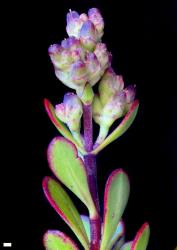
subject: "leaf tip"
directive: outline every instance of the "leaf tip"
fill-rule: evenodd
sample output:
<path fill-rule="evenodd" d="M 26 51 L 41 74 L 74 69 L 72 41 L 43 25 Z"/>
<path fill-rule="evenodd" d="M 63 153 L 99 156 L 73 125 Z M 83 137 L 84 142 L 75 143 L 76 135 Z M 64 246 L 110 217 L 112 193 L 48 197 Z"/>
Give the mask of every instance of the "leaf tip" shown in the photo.
<path fill-rule="evenodd" d="M 145 222 L 141 227 L 137 233 L 134 240 L 132 245 L 131 250 L 136 250 L 136 245 L 137 247 L 138 242 L 143 234 L 145 230 L 149 230 L 147 232 L 147 243 L 148 243 L 150 231 L 149 223 L 147 222 Z"/>

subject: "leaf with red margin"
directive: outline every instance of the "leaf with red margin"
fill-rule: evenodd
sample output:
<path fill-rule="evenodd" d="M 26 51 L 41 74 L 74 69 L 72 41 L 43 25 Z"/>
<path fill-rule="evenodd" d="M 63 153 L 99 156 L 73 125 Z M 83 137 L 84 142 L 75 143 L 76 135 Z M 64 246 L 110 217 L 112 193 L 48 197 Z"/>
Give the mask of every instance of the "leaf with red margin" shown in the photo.
<path fill-rule="evenodd" d="M 49 165 L 51 169 L 57 178 L 77 196 L 87 207 L 92 218 L 97 215 L 96 209 L 90 193 L 88 183 L 87 176 L 83 161 L 82 160 L 78 155 L 77 150 L 74 144 L 66 139 L 62 137 L 57 137 L 53 139 L 48 148 L 47 154 L 48 158 Z"/>
<path fill-rule="evenodd" d="M 103 234 L 101 242 L 101 246 L 100 250 L 110 249 L 110 243 L 113 236 L 116 230 L 118 224 L 121 218 L 125 208 L 127 204 L 128 199 L 130 190 L 129 180 L 127 174 L 121 169 L 117 169 L 110 175 L 106 184 L 104 198 L 104 208 L 103 229 Z"/>
<path fill-rule="evenodd" d="M 83 147 L 80 145 L 79 144 L 74 138 L 68 129 L 62 121 L 56 116 L 54 107 L 53 106 L 50 102 L 49 100 L 45 99 L 44 100 L 44 105 L 47 113 L 50 119 L 60 133 L 66 138 L 76 145 L 76 146 L 81 153 L 84 154 L 86 153 Z"/>
<path fill-rule="evenodd" d="M 131 248 L 133 241 L 131 241 L 126 243 L 121 247 L 121 249 L 119 250 L 131 250 Z"/>
<path fill-rule="evenodd" d="M 53 230 L 48 230 L 44 235 L 43 239 L 43 243 L 46 250 L 79 250 L 79 249 L 75 243 L 66 235 L 63 233 L 59 231 Z"/>
<path fill-rule="evenodd" d="M 150 230 L 149 225 L 146 221 L 146 223 L 144 223 L 137 233 L 134 240 L 133 241 L 131 248 L 131 250 L 146 250 L 147 248 L 148 243 L 150 234 Z"/>
<path fill-rule="evenodd" d="M 97 154 L 104 148 L 112 142 L 118 138 L 126 132 L 133 122 L 137 114 L 137 113 L 139 106 L 139 101 L 137 100 L 135 100 L 131 107 L 129 111 L 126 115 L 122 121 L 118 126 L 103 142 L 96 148 L 90 153 L 95 154 Z"/>
<path fill-rule="evenodd" d="M 55 210 L 70 227 L 76 235 L 85 249 L 89 249 L 89 243 L 84 226 L 81 219 L 79 214 L 75 206 L 72 201 L 68 195 L 64 190 L 59 183 L 52 178 L 48 177 L 45 177 L 42 184 L 44 193 L 46 197 L 51 205 Z"/>

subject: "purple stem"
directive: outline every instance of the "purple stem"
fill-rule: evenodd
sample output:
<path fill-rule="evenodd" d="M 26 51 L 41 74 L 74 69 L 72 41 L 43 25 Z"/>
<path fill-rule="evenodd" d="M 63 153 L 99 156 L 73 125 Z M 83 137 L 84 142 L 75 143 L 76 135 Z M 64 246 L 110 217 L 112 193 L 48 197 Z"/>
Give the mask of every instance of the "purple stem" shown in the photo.
<path fill-rule="evenodd" d="M 85 150 L 88 152 L 92 151 L 93 147 L 93 133 L 92 116 L 92 106 L 90 105 L 83 105 L 83 110 L 84 126 L 84 136 Z"/>
<path fill-rule="evenodd" d="M 84 134 L 85 150 L 89 153 L 88 154 L 84 156 L 84 161 L 87 173 L 89 186 L 91 194 L 97 210 L 97 217 L 93 218 L 90 218 L 91 235 L 91 239 L 90 250 L 99 250 L 100 241 L 101 233 L 101 219 L 99 213 L 100 213 L 99 202 L 97 187 L 97 174 L 96 159 L 95 155 L 91 154 L 89 154 L 90 151 L 91 152 L 93 148 L 93 136 L 92 115 L 92 106 L 90 105 L 83 105 L 83 109 L 84 129 Z"/>

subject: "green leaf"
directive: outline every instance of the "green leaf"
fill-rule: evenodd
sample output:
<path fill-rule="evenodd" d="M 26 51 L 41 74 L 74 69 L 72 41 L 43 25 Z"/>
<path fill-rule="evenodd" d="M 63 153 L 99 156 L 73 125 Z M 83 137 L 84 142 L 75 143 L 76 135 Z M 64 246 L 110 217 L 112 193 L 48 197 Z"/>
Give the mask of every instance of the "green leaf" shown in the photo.
<path fill-rule="evenodd" d="M 91 217 L 94 218 L 97 214 L 96 209 L 94 204 L 90 193 L 88 184 L 86 171 L 82 160 L 78 155 L 77 150 L 74 144 L 62 137 L 57 137 L 53 139 L 48 148 L 48 159 L 49 165 L 51 169 L 58 179 L 74 193 L 87 207 L 89 211 Z"/>
<path fill-rule="evenodd" d="M 76 235 L 85 249 L 89 249 L 89 243 L 84 226 L 81 219 L 79 214 L 71 199 L 70 198 L 58 182 L 53 179 L 49 177 L 45 177 L 43 181 L 43 189 L 46 197 L 50 203 L 51 205 L 62 218 L 70 227 Z"/>
<path fill-rule="evenodd" d="M 118 126 L 103 142 L 96 148 L 90 153 L 95 154 L 97 154 L 104 148 L 112 142 L 118 138 L 126 132 L 133 122 L 136 116 L 138 109 L 139 105 L 139 101 L 137 100 L 135 100 L 131 107 L 129 111 L 126 115 L 122 121 Z"/>
<path fill-rule="evenodd" d="M 118 225 L 114 234 L 111 240 L 109 246 L 111 250 L 112 248 L 116 242 L 117 241 L 124 235 L 125 231 L 125 227 L 123 221 L 121 220 L 118 224 Z"/>
<path fill-rule="evenodd" d="M 44 248 L 45 246 L 46 250 L 79 250 L 79 249 L 73 241 L 67 236 L 63 233 L 59 231 L 50 230 L 45 233 L 43 240 Z"/>
<path fill-rule="evenodd" d="M 64 137 L 68 139 L 73 143 L 75 144 L 78 149 L 82 154 L 86 154 L 85 150 L 84 149 L 75 139 L 70 132 L 63 122 L 56 116 L 54 107 L 53 106 L 50 102 L 49 100 L 45 99 L 44 100 L 44 105 L 47 113 L 50 119 L 57 129 Z"/>
<path fill-rule="evenodd" d="M 144 223 L 137 233 L 134 240 L 132 244 L 131 250 L 146 250 L 147 248 L 148 243 L 150 234 L 150 230 L 149 225 L 148 223 Z"/>
<path fill-rule="evenodd" d="M 121 248 L 120 250 L 131 250 L 132 242 L 132 241 L 125 243 Z"/>
<path fill-rule="evenodd" d="M 121 237 L 116 243 L 112 249 L 113 250 L 120 250 L 123 245 L 125 242 L 124 237 Z"/>
<path fill-rule="evenodd" d="M 118 224 L 121 218 L 125 208 L 127 204 L 128 199 L 130 190 L 130 187 L 128 177 L 122 169 L 116 169 L 110 176 L 107 181 L 105 190 L 104 199 L 104 210 L 103 229 L 103 233 L 100 250 L 110 249 L 110 243 L 113 236 L 116 230 Z"/>

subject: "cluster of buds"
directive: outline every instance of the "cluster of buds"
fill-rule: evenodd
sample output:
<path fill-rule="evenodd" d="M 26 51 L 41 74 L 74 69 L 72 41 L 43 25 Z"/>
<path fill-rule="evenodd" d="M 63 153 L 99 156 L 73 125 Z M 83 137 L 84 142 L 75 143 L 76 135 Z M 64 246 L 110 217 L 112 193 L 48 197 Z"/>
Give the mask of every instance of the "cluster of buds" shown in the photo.
<path fill-rule="evenodd" d="M 98 89 L 99 94 L 94 97 L 93 103 L 92 108 L 93 106 L 93 117 L 96 123 L 99 124 L 100 128 L 100 132 L 96 142 L 96 145 L 100 144 L 105 138 L 107 135 L 110 127 L 113 123 L 114 121 L 123 116 L 127 113 L 134 100 L 135 96 L 135 87 L 131 85 L 124 89 L 124 82 L 122 76 L 118 75 L 116 75 L 112 68 L 108 68 L 104 75 L 99 84 Z"/>
<path fill-rule="evenodd" d="M 75 89 L 79 97 L 82 98 L 86 84 L 89 83 L 90 87 L 94 86 L 100 79 L 104 73 L 106 69 L 110 66 L 111 60 L 111 54 L 107 50 L 106 45 L 100 41 L 103 34 L 104 22 L 99 10 L 94 8 L 89 10 L 88 15 L 84 14 L 79 15 L 76 11 L 72 11 L 67 14 L 67 25 L 66 29 L 69 36 L 69 38 L 62 40 L 61 45 L 55 44 L 49 47 L 49 54 L 55 70 L 55 73 L 58 79 L 70 88 Z"/>
<path fill-rule="evenodd" d="M 64 137 L 57 137 L 53 139 L 49 146 L 47 153 L 49 165 L 55 176 L 60 182 L 50 177 L 45 177 L 43 184 L 43 189 L 45 194 L 51 205 L 71 228 L 80 241 L 85 250 L 93 249 L 108 250 L 122 249 L 146 250 L 150 233 L 148 223 L 144 223 L 136 235 L 134 240 L 125 243 L 124 236 L 124 224 L 122 220 L 122 216 L 127 203 L 130 191 L 130 186 L 128 177 L 122 169 L 116 169 L 110 176 L 106 184 L 104 198 L 103 223 L 99 210 L 99 201 L 96 176 L 97 169 L 96 162 L 96 155 L 104 148 L 123 134 L 130 127 L 136 116 L 139 104 L 138 100 L 135 100 L 135 86 L 131 85 L 125 88 L 122 76 L 116 74 L 111 66 L 111 55 L 108 51 L 106 46 L 101 40 L 104 28 L 104 21 L 98 9 L 92 8 L 87 12 L 80 15 L 75 11 L 70 11 L 67 15 L 67 21 L 66 30 L 69 37 L 61 42 L 61 44 L 55 44 L 49 47 L 49 54 L 54 67 L 56 77 L 63 83 L 77 93 L 70 92 L 64 95 L 63 102 L 53 107 L 49 101 L 45 99 L 45 108 L 52 122 Z M 73 241 L 67 236 L 59 231 L 49 230 L 44 237 L 44 245 L 46 250 L 67 249 L 79 249 Z M 63 188 L 63 184 L 71 191 L 85 204 L 88 209 L 89 217 L 80 215 L 71 199 Z M 93 143 L 93 134 L 92 117 L 99 126 L 99 133 L 95 143 Z M 124 117 L 115 130 L 107 137 L 110 128 L 115 120 Z M 99 81 L 97 94 L 94 93 L 94 85 Z M 83 114 L 83 136 L 81 132 L 81 122 Z"/>
<path fill-rule="evenodd" d="M 73 135 L 78 141 L 80 143 L 82 143 L 82 139 L 80 135 L 80 122 L 82 114 L 82 103 L 85 105 L 92 105 L 93 111 L 93 118 L 100 127 L 100 132 L 97 140 L 96 145 L 100 144 L 106 137 L 110 127 L 115 120 L 125 115 L 128 111 L 135 97 L 135 87 L 131 86 L 124 89 L 124 83 L 122 77 L 116 74 L 111 67 L 111 54 L 109 53 L 105 44 L 101 42 L 104 28 L 104 21 L 98 9 L 93 8 L 88 11 L 88 15 L 84 13 L 80 15 L 75 11 L 70 11 L 67 15 L 67 23 L 66 30 L 69 37 L 61 42 L 61 44 L 54 44 L 49 47 L 49 54 L 55 70 L 55 73 L 58 79 L 67 86 L 75 90 L 77 95 L 69 93 L 65 95 L 63 103 L 56 106 L 56 114 L 60 120 L 66 123 Z M 92 88 L 99 80 L 100 82 L 98 88 L 99 94 L 95 95 Z"/>

